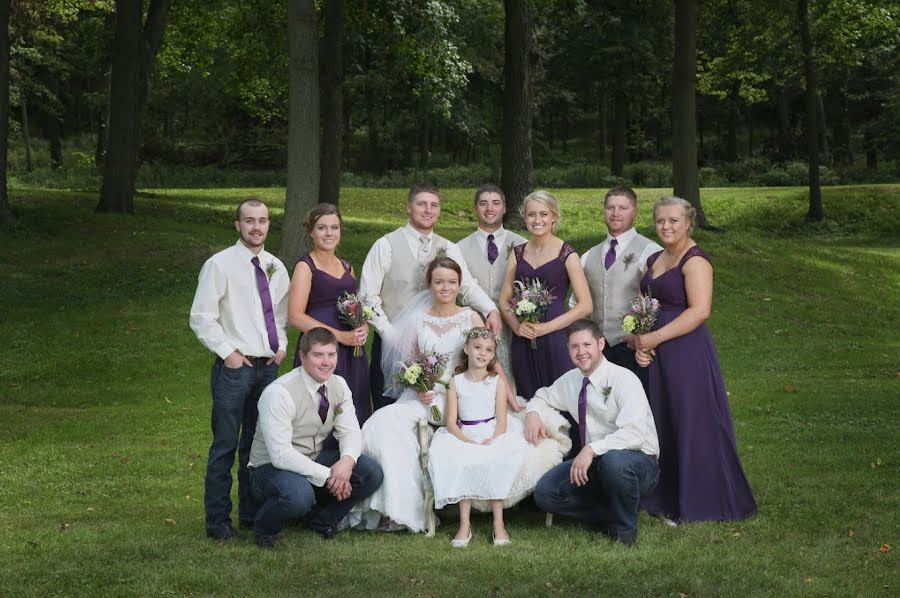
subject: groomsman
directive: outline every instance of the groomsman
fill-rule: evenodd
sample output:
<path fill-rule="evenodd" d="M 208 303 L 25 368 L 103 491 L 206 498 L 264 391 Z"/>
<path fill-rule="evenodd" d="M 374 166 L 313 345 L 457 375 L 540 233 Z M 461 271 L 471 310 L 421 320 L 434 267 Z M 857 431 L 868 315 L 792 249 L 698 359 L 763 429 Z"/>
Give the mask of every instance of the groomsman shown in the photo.
<path fill-rule="evenodd" d="M 257 402 L 264 388 L 277 377 L 278 367 L 287 351 L 286 323 L 289 277 L 282 262 L 264 249 L 270 224 L 268 208 L 262 201 L 250 197 L 237 206 L 234 225 L 241 238 L 234 245 L 210 257 L 201 269 L 197 289 L 190 313 L 190 326 L 204 346 L 216 354 L 211 373 L 212 408 L 211 421 L 213 440 L 209 450 L 204 497 L 207 536 L 220 540 L 228 540 L 236 535 L 230 518 L 232 477 L 231 473 L 236 450 L 238 454 L 238 510 L 241 527 L 252 527 L 258 505 L 251 497 L 247 464 L 257 420 Z"/>
<path fill-rule="evenodd" d="M 300 339 L 301 366 L 276 380 L 265 389 L 259 401 L 259 420 L 250 455 L 250 469 L 253 494 L 262 504 L 255 518 L 256 543 L 263 548 L 273 548 L 286 520 L 303 518 L 308 527 L 326 539 L 332 539 L 339 532 L 339 524 L 355 504 L 373 494 L 381 484 L 384 475 L 377 462 L 361 454 L 362 438 L 350 389 L 342 378 L 333 374 L 337 361 L 337 341 L 333 333 L 319 326 L 307 332 Z M 340 449 L 323 449 L 323 442 L 333 430 Z"/>
<path fill-rule="evenodd" d="M 472 276 L 476 279 L 480 287 L 486 291 L 492 301 L 499 306 L 499 297 L 505 274 L 507 259 L 513 247 L 526 242 L 524 237 L 503 227 L 503 218 L 506 212 L 505 196 L 501 188 L 495 185 L 489 184 L 481 187 L 475 193 L 474 207 L 478 220 L 478 229 L 458 243 L 460 251 Z M 498 358 L 507 375 L 511 376 L 510 357 L 511 332 L 505 324 L 498 345 Z"/>
<path fill-rule="evenodd" d="M 640 497 L 654 489 L 659 477 L 659 445 L 654 419 L 641 383 L 632 372 L 603 359 L 604 339 L 596 322 L 584 318 L 575 322 L 566 330 L 569 355 L 576 368 L 565 373 L 550 386 L 539 389 L 533 399 L 528 403 L 525 430 L 527 440 L 535 445 L 547 436 L 539 412 L 548 408 L 567 412 L 578 419 L 583 447 L 574 459 L 565 461 L 548 472 L 539 480 L 534 495 L 537 505 L 545 511 L 572 517 L 596 526 L 615 540 L 629 546 L 636 542 L 638 513 Z"/>
<path fill-rule="evenodd" d="M 622 328 L 621 319 L 640 290 L 639 285 L 648 257 L 662 250 L 661 246 L 638 233 L 633 225 L 637 214 L 637 194 L 628 186 L 610 188 L 604 199 L 605 222 L 608 233 L 606 239 L 583 254 L 581 260 L 593 300 L 594 310 L 590 317 L 599 325 L 606 342 L 603 353 L 606 359 L 630 370 L 639 376 L 646 392 L 647 386 L 647 369 L 637 366 L 632 338 Z"/>
<path fill-rule="evenodd" d="M 437 187 L 427 184 L 417 184 L 410 189 L 406 209 L 410 220 L 406 225 L 380 238 L 374 243 L 365 260 L 360 274 L 359 293 L 372 298 L 376 316 L 371 322 L 379 334 L 374 335 L 370 360 L 370 385 L 375 410 L 393 402 L 392 398 L 383 396 L 384 386 L 384 373 L 381 367 L 381 352 L 382 336 L 390 332 L 390 322 L 418 292 L 426 289 L 425 272 L 429 263 L 441 251 L 460 264 L 462 275 L 459 296 L 461 302 L 486 316 L 486 324 L 496 333 L 501 333 L 502 321 L 494 303 L 471 275 L 457 245 L 434 233 L 441 206 L 440 192 Z"/>

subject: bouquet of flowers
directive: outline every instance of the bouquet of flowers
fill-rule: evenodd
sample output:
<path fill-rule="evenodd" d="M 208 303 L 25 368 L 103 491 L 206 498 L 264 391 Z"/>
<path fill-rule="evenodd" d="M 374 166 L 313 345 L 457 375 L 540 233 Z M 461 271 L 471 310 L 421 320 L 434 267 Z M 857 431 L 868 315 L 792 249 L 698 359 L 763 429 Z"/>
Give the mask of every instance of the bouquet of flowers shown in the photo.
<path fill-rule="evenodd" d="M 534 323 L 539 322 L 546 313 L 550 305 L 556 298 L 549 290 L 544 282 L 538 279 L 526 279 L 522 281 L 514 281 L 513 297 L 509 301 L 509 313 L 514 314 L 519 322 L 525 322 Z M 530 344 L 533 350 L 537 349 L 536 339 L 532 339 Z"/>
<path fill-rule="evenodd" d="M 401 385 L 423 392 L 432 391 L 437 383 L 445 384 L 450 380 L 445 380 L 449 356 L 445 354 L 439 354 L 428 350 L 420 352 L 410 363 L 399 363 L 399 371 L 396 376 L 397 382 Z M 431 416 L 434 421 L 439 422 L 444 418 L 440 408 L 435 404 L 431 404 Z"/>
<path fill-rule="evenodd" d="M 345 292 L 336 303 L 341 321 L 346 324 L 352 329 L 358 328 L 373 318 L 375 313 L 370 301 L 366 296 L 361 296 L 353 293 Z M 358 357 L 362 355 L 362 346 L 354 346 L 353 357 Z"/>
<path fill-rule="evenodd" d="M 622 327 L 624 331 L 630 334 L 640 335 L 649 332 L 655 323 L 658 317 L 660 309 L 660 305 L 658 300 L 652 297 L 652 295 L 649 291 L 646 295 L 638 295 L 633 301 L 629 310 L 622 318 Z"/>

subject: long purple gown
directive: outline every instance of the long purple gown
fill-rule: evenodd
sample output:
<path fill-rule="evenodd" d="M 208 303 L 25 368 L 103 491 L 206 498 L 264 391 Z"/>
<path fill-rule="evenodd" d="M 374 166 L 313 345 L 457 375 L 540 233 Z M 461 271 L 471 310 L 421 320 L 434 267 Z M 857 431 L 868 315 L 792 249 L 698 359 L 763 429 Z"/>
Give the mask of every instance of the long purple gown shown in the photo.
<path fill-rule="evenodd" d="M 518 394 L 526 399 L 531 399 L 539 388 L 551 385 L 560 376 L 574 367 L 568 353 L 565 331 L 559 330 L 536 339 L 537 349 L 531 349 L 530 340 L 513 334 L 511 344 L 511 361 Z M 576 249 L 564 242 L 558 257 L 534 269 L 524 258 L 525 243 L 513 248 L 516 260 L 516 280 L 523 282 L 527 279 L 540 279 L 546 284 L 555 298 L 540 322 L 550 321 L 565 312 L 565 300 L 569 290 L 569 279 L 565 264 L 566 260 Z M 572 455 L 577 449 L 576 444 L 580 443 L 577 426 L 571 418 L 567 418 L 573 423 L 570 433 L 573 441 Z"/>
<path fill-rule="evenodd" d="M 312 279 L 306 311 L 307 315 L 327 325 L 339 330 L 351 330 L 349 326 L 342 322 L 336 304 L 344 292 L 356 293 L 358 286 L 351 273 L 351 266 L 348 261 L 340 259 L 345 270 L 342 278 L 337 278 L 317 268 L 311 256 L 307 254 L 299 259 L 308 265 L 312 273 Z M 352 393 L 356 414 L 361 426 L 372 413 L 370 398 L 368 366 L 364 347 L 360 356 L 353 357 L 353 347 L 338 344 L 338 360 L 335 373 L 345 379 Z M 299 350 L 295 352 L 294 367 L 300 367 Z"/>
<path fill-rule="evenodd" d="M 641 508 L 653 514 L 663 515 L 676 521 L 717 521 L 741 519 L 756 514 L 757 507 L 738 455 L 727 395 L 712 336 L 706 325 L 702 324 L 690 333 L 665 342 L 656 349 L 656 355 L 649 368 L 649 402 L 655 420 L 660 446 L 660 479 L 655 489 L 641 500 Z M 687 251 L 677 266 L 653 278 L 652 267 L 661 252 L 651 256 L 640 284 L 642 293 L 650 292 L 661 302 L 661 311 L 653 330 L 666 326 L 687 308 L 687 297 L 682 269 L 688 259 L 698 256 L 709 261 L 709 257 L 695 245 Z"/>

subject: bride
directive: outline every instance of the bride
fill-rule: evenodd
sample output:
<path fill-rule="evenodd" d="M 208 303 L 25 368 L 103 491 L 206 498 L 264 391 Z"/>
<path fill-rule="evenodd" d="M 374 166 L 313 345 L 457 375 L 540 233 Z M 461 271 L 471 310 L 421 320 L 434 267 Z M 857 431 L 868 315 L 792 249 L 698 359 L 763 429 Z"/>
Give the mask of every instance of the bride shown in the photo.
<path fill-rule="evenodd" d="M 432 419 L 432 405 L 437 405 L 442 415 L 445 410 L 446 386 L 438 383 L 433 390 L 426 393 L 396 385 L 385 393 L 398 397 L 396 402 L 375 412 L 362 427 L 363 453 L 380 464 L 384 473 L 384 480 L 380 488 L 366 500 L 356 506 L 350 516 L 350 525 L 370 529 L 395 529 L 402 526 L 414 532 L 425 531 L 427 523 L 424 501 L 424 481 L 419 459 L 419 444 L 416 432 L 419 419 Z M 447 380 L 460 361 L 467 331 L 474 327 L 485 326 L 481 316 L 470 308 L 457 306 L 456 302 L 462 272 L 456 261 L 440 255 L 430 263 L 426 271 L 427 290 L 418 294 L 393 322 L 393 332 L 386 337 L 382 364 L 387 382 L 394 380 L 397 362 L 409 360 L 418 351 L 430 351 L 448 356 Z M 520 474 L 533 479 L 532 488 L 541 474 L 560 462 L 568 450 L 567 423 L 560 417 L 558 426 L 546 426 L 557 431 L 550 441 L 544 441 L 533 454 L 526 456 L 527 465 Z"/>

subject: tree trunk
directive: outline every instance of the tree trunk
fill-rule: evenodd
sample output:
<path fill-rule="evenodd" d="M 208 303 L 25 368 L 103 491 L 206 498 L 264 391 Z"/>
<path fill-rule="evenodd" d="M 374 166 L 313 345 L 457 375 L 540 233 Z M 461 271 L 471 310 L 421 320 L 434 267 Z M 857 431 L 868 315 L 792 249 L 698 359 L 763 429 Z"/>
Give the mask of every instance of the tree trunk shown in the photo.
<path fill-rule="evenodd" d="M 11 4 L 11 0 L 0 0 L 0 223 L 10 223 L 14 221 L 14 217 L 9 202 L 7 180 L 8 154 L 9 120 L 10 111 L 9 94 L 10 72 L 10 50 L 9 23 Z"/>
<path fill-rule="evenodd" d="M 323 81 L 325 86 L 325 97 L 324 134 L 322 139 L 321 168 L 321 186 L 320 197 L 322 202 L 339 205 L 343 142 L 343 73 L 342 46 L 344 31 L 343 0 L 327 0 L 324 5 L 325 15 L 325 49 Z"/>
<path fill-rule="evenodd" d="M 674 194 L 690 202 L 696 209 L 696 226 L 703 228 L 709 228 L 700 200 L 696 134 L 696 52 L 697 8 L 696 0 L 676 0 L 675 29 L 673 73 L 673 114 L 672 118 L 673 132 L 673 170 Z"/>
<path fill-rule="evenodd" d="M 281 243 L 278 253 L 283 262 L 292 266 L 303 253 L 303 238 L 305 234 L 303 220 L 307 211 L 319 203 L 319 177 L 320 171 L 319 154 L 320 106 L 319 101 L 318 38 L 317 19 L 314 0 L 288 0 L 287 7 L 289 58 L 289 107 L 287 165 L 287 186 Z"/>
<path fill-rule="evenodd" d="M 806 216 L 808 220 L 818 221 L 824 218 L 819 175 L 818 136 L 818 100 L 815 64 L 813 60 L 813 49 L 809 26 L 808 5 L 808 0 L 798 0 L 797 8 L 802 48 L 804 59 L 804 67 L 806 91 L 807 131 L 809 170 L 809 209 Z"/>
<path fill-rule="evenodd" d="M 728 100 L 728 125 L 726 155 L 726 161 L 731 162 L 737 161 L 738 157 L 738 145 L 737 134 L 739 119 L 740 85 L 740 81 L 735 80 L 732 84 Z"/>
<path fill-rule="evenodd" d="M 503 143 L 501 149 L 501 186 L 505 192 L 508 208 L 505 219 L 509 228 L 522 229 L 524 224 L 518 212 L 525 196 L 531 192 L 532 161 L 533 69 L 533 36 L 531 16 L 527 0 L 504 0 L 505 23 Z"/>
<path fill-rule="evenodd" d="M 621 177 L 623 174 L 627 140 L 628 112 L 628 99 L 625 89 L 629 70 L 627 64 L 627 60 L 623 58 L 623 64 L 619 66 L 618 81 L 614 96 L 611 170 L 613 175 Z"/>
<path fill-rule="evenodd" d="M 26 172 L 32 172 L 34 167 L 33 163 L 30 130 L 30 126 L 27 108 L 27 100 L 24 94 L 21 97 L 21 112 L 22 134 L 25 148 L 26 164 Z"/>
<path fill-rule="evenodd" d="M 747 157 L 752 159 L 754 148 L 754 129 L 753 106 L 752 104 L 748 106 L 747 113 L 747 120 L 746 122 L 748 138 L 747 143 Z"/>
<path fill-rule="evenodd" d="M 131 0 L 116 0 L 116 21 L 113 45 L 110 99 L 109 133 L 100 198 L 96 211 L 101 212 L 134 213 L 134 184 L 136 175 L 141 121 L 146 107 L 149 80 L 166 25 L 166 16 L 169 0 L 151 0 L 147 14 L 146 22 L 142 22 L 142 3 Z"/>

